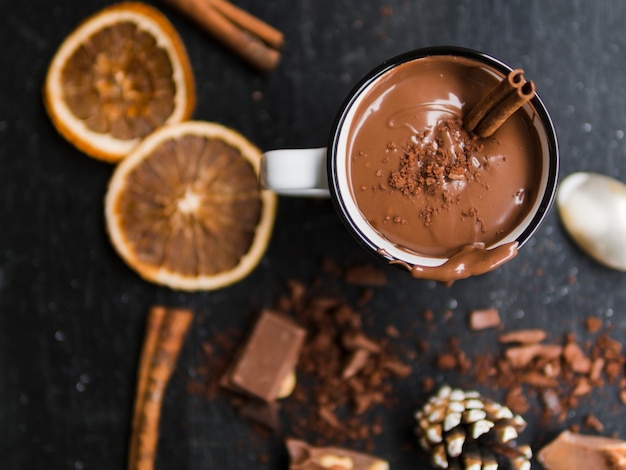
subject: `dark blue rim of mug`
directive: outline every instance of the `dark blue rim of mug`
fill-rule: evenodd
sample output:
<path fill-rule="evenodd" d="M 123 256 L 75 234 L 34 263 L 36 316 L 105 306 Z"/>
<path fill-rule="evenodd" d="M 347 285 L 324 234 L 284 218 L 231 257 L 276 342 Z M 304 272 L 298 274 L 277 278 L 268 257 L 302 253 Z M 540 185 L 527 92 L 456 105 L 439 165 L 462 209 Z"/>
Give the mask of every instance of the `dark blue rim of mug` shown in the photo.
<path fill-rule="evenodd" d="M 396 66 L 414 60 L 434 56 L 456 56 L 475 60 L 483 63 L 504 74 L 508 73 L 513 68 L 486 53 L 467 48 L 455 46 L 435 46 L 416 49 L 388 59 L 365 75 L 355 86 L 344 101 L 338 112 L 337 116 L 333 125 L 327 150 L 327 170 L 331 198 L 336 210 L 343 222 L 356 239 L 370 251 L 376 254 L 379 247 L 365 236 L 351 218 L 342 198 L 338 195 L 338 185 L 336 165 L 340 132 L 348 113 L 355 102 L 371 83 Z M 559 163 L 560 159 L 556 133 L 552 120 L 541 98 L 536 94 L 531 103 L 536 113 L 539 117 L 545 129 L 549 156 L 549 165 L 546 191 L 543 196 L 537 212 L 528 226 L 516 239 L 520 248 L 527 242 L 540 226 L 549 212 L 555 197 L 558 179 Z M 388 259 L 379 254 L 384 260 Z"/>

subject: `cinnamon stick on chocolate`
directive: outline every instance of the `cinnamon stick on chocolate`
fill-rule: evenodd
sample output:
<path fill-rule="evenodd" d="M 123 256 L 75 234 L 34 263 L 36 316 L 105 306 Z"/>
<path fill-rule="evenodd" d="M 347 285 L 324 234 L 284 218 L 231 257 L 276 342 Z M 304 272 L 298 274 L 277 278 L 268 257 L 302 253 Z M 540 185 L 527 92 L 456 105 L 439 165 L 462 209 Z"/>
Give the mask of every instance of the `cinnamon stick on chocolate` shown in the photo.
<path fill-rule="evenodd" d="M 491 110 L 480 123 L 474 132 L 481 138 L 489 137 L 515 112 L 534 97 L 535 93 L 535 86 L 532 81 L 528 81 L 522 87 L 517 89 L 503 100 L 500 104 Z"/>
<path fill-rule="evenodd" d="M 464 126 L 469 132 L 473 132 L 482 138 L 489 137 L 516 111 L 522 106 L 533 98 L 535 94 L 535 86 L 533 82 L 525 80 L 523 69 L 514 69 L 508 75 L 476 104 L 465 117 Z"/>
<path fill-rule="evenodd" d="M 283 42 L 282 33 L 254 16 L 231 4 L 226 0 L 162 0 L 167 4 L 171 5 L 197 23 L 218 40 L 254 67 L 260 70 L 267 71 L 274 69 L 280 60 L 280 52 L 276 49 L 282 46 Z"/>
<path fill-rule="evenodd" d="M 514 69 L 507 76 L 478 102 L 470 111 L 466 116 L 464 120 L 464 126 L 469 132 L 473 132 L 480 122 L 486 115 L 486 114 L 516 89 L 522 86 L 525 81 L 523 69 Z"/>
<path fill-rule="evenodd" d="M 159 306 L 155 306 L 150 311 L 147 323 L 144 343 L 141 354 L 138 371 L 136 397 L 133 416 L 128 461 L 128 470 L 150 470 L 154 468 L 158 439 L 159 423 L 163 398 L 168 381 L 173 371 L 187 331 L 191 323 L 192 315 L 190 311 L 179 309 L 169 309 Z"/>

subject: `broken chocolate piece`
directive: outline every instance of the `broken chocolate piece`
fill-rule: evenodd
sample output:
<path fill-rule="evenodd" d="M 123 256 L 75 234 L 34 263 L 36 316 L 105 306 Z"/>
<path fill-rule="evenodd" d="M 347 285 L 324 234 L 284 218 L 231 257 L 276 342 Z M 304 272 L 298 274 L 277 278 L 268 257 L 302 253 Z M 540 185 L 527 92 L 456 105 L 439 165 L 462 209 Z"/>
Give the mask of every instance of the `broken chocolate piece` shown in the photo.
<path fill-rule="evenodd" d="M 589 373 L 591 369 L 591 362 L 587 356 L 584 353 L 578 344 L 574 343 L 570 343 L 565 346 L 563 350 L 563 354 L 564 358 L 574 372 L 585 374 Z"/>
<path fill-rule="evenodd" d="M 267 402 L 277 399 L 285 389 L 285 380 L 293 380 L 293 374 L 305 336 L 306 331 L 286 316 L 267 310 L 263 310 L 247 342 L 244 346 L 234 365 L 223 378 L 222 383 L 227 388 L 259 398 Z"/>
<path fill-rule="evenodd" d="M 475 310 L 470 313 L 470 328 L 473 330 L 480 330 L 497 327 L 501 325 L 501 323 L 498 310 L 494 308 L 488 308 L 490 309 Z"/>
<path fill-rule="evenodd" d="M 538 460 L 546 470 L 569 470 L 575 468 L 601 470 L 626 470 L 626 442 L 617 439 L 600 436 L 583 435 L 564 430 L 555 440 L 541 449 L 538 455 Z"/>
<path fill-rule="evenodd" d="M 529 345 L 508 348 L 505 353 L 505 357 L 512 367 L 517 368 L 522 368 L 527 366 L 537 357 L 547 360 L 557 359 L 562 354 L 562 347 L 558 345 L 529 344 Z"/>
<path fill-rule="evenodd" d="M 287 438 L 286 445 L 290 458 L 290 470 L 388 470 L 389 466 L 388 462 L 377 457 L 367 454 L 337 447 L 313 447 L 304 441 Z"/>

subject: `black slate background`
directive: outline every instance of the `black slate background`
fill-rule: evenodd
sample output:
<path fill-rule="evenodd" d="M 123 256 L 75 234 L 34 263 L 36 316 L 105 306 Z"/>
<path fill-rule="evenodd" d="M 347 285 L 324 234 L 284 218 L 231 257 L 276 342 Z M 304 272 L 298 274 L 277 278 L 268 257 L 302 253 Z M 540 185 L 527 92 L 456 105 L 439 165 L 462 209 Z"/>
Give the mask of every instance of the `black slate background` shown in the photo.
<path fill-rule="evenodd" d="M 124 469 L 137 362 L 147 309 L 155 303 L 190 307 L 198 314 L 165 397 L 157 469 L 287 469 L 281 436 L 255 435 L 224 400 L 211 401 L 187 393 L 186 384 L 202 360 L 200 344 L 213 334 L 229 327 L 245 329 L 261 307 L 272 305 L 285 290 L 285 280 L 293 278 L 307 282 L 319 276 L 319 261 L 329 253 L 342 267 L 373 260 L 348 236 L 328 201 L 282 199 L 272 242 L 264 259 L 252 275 L 235 286 L 208 293 L 182 293 L 145 283 L 124 265 L 108 243 L 103 222 L 103 198 L 112 166 L 87 158 L 58 136 L 45 114 L 40 93 L 48 63 L 63 39 L 82 19 L 110 3 L 103 0 L 6 2 L 0 5 L 0 285 L 0 469 Z M 287 41 L 280 67 L 268 75 L 254 72 L 178 13 L 155 2 L 175 24 L 188 49 L 197 81 L 198 104 L 194 117 L 235 127 L 263 149 L 325 145 L 335 111 L 358 78 L 386 58 L 416 47 L 449 44 L 477 48 L 527 71 L 551 113 L 559 135 L 562 160 L 561 175 L 588 169 L 626 179 L 626 34 L 626 4 L 620 1 L 500 1 L 316 0 L 256 2 L 241 0 L 239 4 L 284 31 Z M 545 224 L 514 260 L 493 273 L 459 282 L 448 288 L 430 282 L 413 280 L 401 271 L 380 265 L 390 280 L 363 310 L 371 336 L 380 337 L 388 324 L 402 331 L 417 323 L 418 330 L 402 341 L 410 347 L 418 337 L 429 340 L 435 352 L 450 335 L 459 335 L 468 354 L 496 351 L 495 332 L 469 333 L 466 328 L 467 314 L 474 308 L 498 307 L 506 329 L 533 327 L 549 329 L 553 341 L 569 330 L 588 340 L 582 322 L 587 315 L 601 316 L 615 339 L 626 341 L 626 275 L 596 265 L 568 241 L 553 210 Z M 412 439 L 412 412 L 425 397 L 418 384 L 427 376 L 461 386 L 478 386 L 465 378 L 433 371 L 431 354 L 414 362 L 414 376 L 399 383 L 394 392 L 397 406 L 376 411 L 385 418 L 385 433 L 376 440 L 376 453 L 390 460 L 394 469 L 429 468 Z M 615 385 L 595 392 L 561 423 L 538 424 L 536 408 L 526 416 L 532 422 L 523 439 L 539 447 L 569 424 L 580 424 L 587 413 L 594 413 L 605 425 L 604 433 L 626 437 L 626 408 L 618 403 Z M 423 327 L 421 313 L 427 307 L 438 313 L 450 308 L 454 314 L 448 321 L 439 315 L 435 331 Z M 340 284 L 343 294 L 354 299 L 360 290 Z M 269 463 L 259 463 L 259 455 L 270 455 Z M 258 102 L 251 96 L 259 90 L 264 97 Z M 497 399 L 501 392 L 487 391 Z"/>

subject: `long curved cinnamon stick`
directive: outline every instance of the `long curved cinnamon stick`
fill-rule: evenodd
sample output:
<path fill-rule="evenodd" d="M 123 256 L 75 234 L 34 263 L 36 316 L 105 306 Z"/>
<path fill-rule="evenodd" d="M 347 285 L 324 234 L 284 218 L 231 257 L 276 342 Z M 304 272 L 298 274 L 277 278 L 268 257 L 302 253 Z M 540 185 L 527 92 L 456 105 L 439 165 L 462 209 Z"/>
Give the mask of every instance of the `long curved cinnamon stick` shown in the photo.
<path fill-rule="evenodd" d="M 159 431 L 159 423 L 163 398 L 168 383 L 184 341 L 185 335 L 191 323 L 192 315 L 191 311 L 180 309 L 169 309 L 159 306 L 155 306 L 150 311 L 147 324 L 144 343 L 140 359 L 137 381 L 137 388 L 131 432 L 128 460 L 128 470 L 153 470 L 157 447 Z"/>

